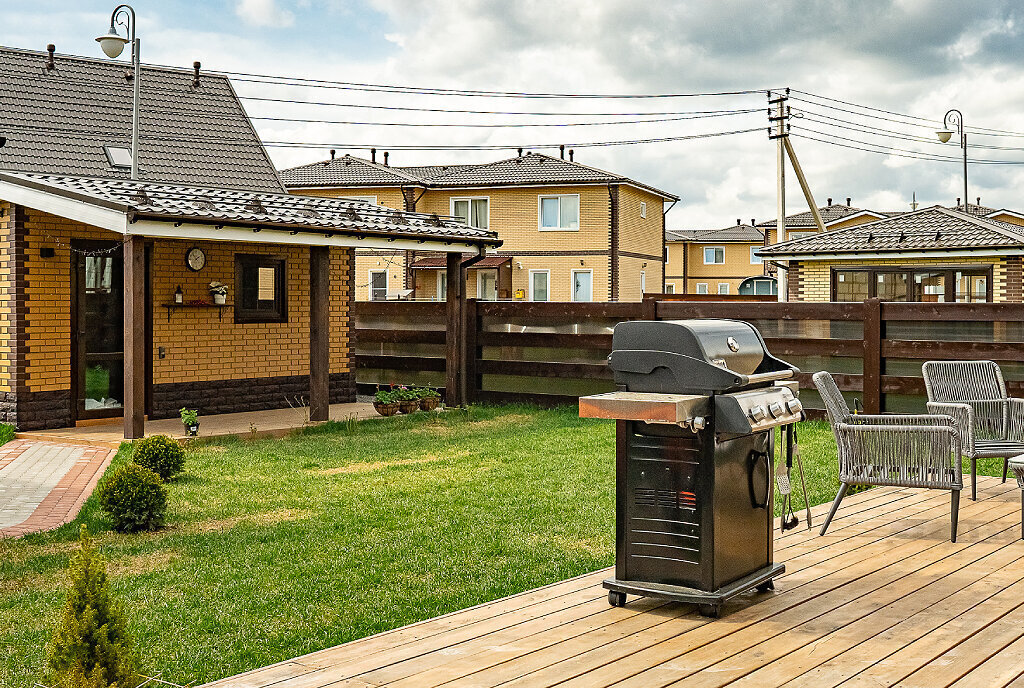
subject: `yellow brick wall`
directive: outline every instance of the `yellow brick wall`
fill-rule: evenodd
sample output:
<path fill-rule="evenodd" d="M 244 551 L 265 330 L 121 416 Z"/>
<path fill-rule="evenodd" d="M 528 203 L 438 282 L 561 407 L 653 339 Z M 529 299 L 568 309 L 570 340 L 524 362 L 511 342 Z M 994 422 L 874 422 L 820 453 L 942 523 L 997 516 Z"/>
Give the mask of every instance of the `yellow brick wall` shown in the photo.
<path fill-rule="evenodd" d="M 348 189 L 332 188 L 296 189 L 290 192 L 301 195 L 324 197 L 343 197 L 356 196 L 363 197 L 375 196 L 379 205 L 404 211 L 404 201 L 402 189 L 398 187 L 374 187 L 372 188 L 352 188 Z"/>
<path fill-rule="evenodd" d="M 153 243 L 152 262 L 154 384 L 195 381 L 308 374 L 308 247 L 266 246 L 228 242 L 158 240 Z M 67 390 L 71 383 L 71 319 L 72 239 L 119 240 L 119 235 L 37 211 L 27 211 L 28 386 L 31 391 Z M 286 257 L 288 323 L 235 324 L 232 308 L 224 308 L 222 321 L 216 308 L 177 309 L 170 314 L 161 304 L 171 302 L 176 287 L 181 284 L 186 301 L 201 298 L 209 300 L 208 283 L 217 280 L 229 286 L 228 303 L 235 299 L 234 253 L 282 255 Z M 352 369 L 348 337 L 348 275 L 349 249 L 332 249 L 331 372 L 347 372 Z M 196 274 L 184 265 L 187 249 L 197 245 L 205 250 L 208 265 Z M 40 248 L 53 247 L 56 256 L 42 259 Z M 157 350 L 165 346 L 166 356 L 160 360 Z"/>
<path fill-rule="evenodd" d="M 377 251 L 358 249 L 355 254 L 355 297 L 357 301 L 369 301 L 369 271 L 387 270 L 388 274 L 388 291 L 395 291 L 403 288 L 405 265 L 405 252 Z"/>
<path fill-rule="evenodd" d="M 856 261 L 798 261 L 800 296 L 790 294 L 790 300 L 826 302 L 831 300 L 831 269 L 876 266 L 898 266 L 902 267 L 964 265 L 993 266 L 993 302 L 1004 301 L 1003 285 L 1006 275 L 1006 267 L 1001 258 L 936 258 L 872 260 Z"/>
<path fill-rule="evenodd" d="M 14 303 L 12 271 L 13 267 L 13 206 L 6 202 L 0 202 L 0 254 L 7 267 L 0 271 L 0 392 L 14 392 L 13 377 L 16 363 L 14 350 L 15 338 L 13 311 Z"/>
<path fill-rule="evenodd" d="M 999 213 L 990 218 L 1000 221 L 1020 226 L 1024 226 L 1024 219 L 1015 215 L 1011 215 L 1006 213 Z"/>
<path fill-rule="evenodd" d="M 664 239 L 662 231 L 663 200 L 651 193 L 623 184 L 619 189 L 619 250 L 658 257 L 662 256 Z M 641 217 L 641 202 L 646 203 L 646 217 Z"/>

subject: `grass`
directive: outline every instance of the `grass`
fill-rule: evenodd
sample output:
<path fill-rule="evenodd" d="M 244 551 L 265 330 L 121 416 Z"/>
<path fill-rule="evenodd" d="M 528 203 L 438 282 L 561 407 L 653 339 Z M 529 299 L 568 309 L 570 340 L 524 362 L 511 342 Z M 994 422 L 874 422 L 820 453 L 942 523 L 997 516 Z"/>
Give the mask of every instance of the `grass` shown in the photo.
<path fill-rule="evenodd" d="M 540 410 L 528 407 L 477 407 L 472 410 L 319 426 L 281 440 L 237 440 L 197 445 L 189 451 L 186 474 L 169 487 L 169 527 L 154 534 L 127 536 L 109 532 L 93 496 L 77 521 L 53 532 L 0 542 L 0 685 L 31 686 L 43 668 L 46 641 L 63 599 L 64 572 L 79 523 L 87 522 L 107 558 L 113 589 L 125 606 L 146 667 L 179 684 L 200 683 L 591 571 L 614 563 L 614 424 L 578 418 L 574 409 Z M 834 444 L 825 423 L 803 423 L 799 432 L 812 504 L 832 499 L 836 488 Z M 123 448 L 111 468 L 129 459 Z"/>

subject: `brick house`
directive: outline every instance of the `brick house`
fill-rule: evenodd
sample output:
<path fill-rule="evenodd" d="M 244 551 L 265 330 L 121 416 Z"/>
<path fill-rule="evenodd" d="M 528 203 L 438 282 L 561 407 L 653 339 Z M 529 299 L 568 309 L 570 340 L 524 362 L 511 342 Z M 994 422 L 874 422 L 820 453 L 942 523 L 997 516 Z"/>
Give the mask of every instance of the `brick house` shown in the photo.
<path fill-rule="evenodd" d="M 352 341 L 353 251 L 356 247 L 429 247 L 436 251 L 482 253 L 499 243 L 490 232 L 421 214 L 403 213 L 356 201 L 288 195 L 226 77 L 144 66 L 141 79 L 140 179 L 129 181 L 132 84 L 123 63 L 5 48 L 0 53 L 4 107 L 0 111 L 0 225 L 0 387 L 2 419 L 24 429 L 64 427 L 95 418 L 124 416 L 125 438 L 142 436 L 145 417 L 174 417 L 184 405 L 206 414 L 285 407 L 300 397 L 308 401 L 312 420 L 326 419 L 328 403 L 355 400 Z M 218 281 L 227 287 L 225 304 L 216 304 L 208 284 Z"/>
<path fill-rule="evenodd" d="M 969 213 L 936 205 L 872 222 L 807 236 L 761 249 L 764 259 L 783 262 L 788 266 L 789 294 L 792 301 L 859 301 L 870 298 L 900 301 L 962 302 L 1022 302 L 1022 258 L 1024 254 L 1024 229 L 1020 225 L 980 215 L 972 205 Z"/>
<path fill-rule="evenodd" d="M 475 227 L 490 229 L 505 243 L 468 270 L 467 293 L 475 298 L 544 301 L 640 301 L 644 292 L 661 292 L 664 278 L 664 204 L 678 197 L 630 179 L 572 161 L 534 153 L 483 164 L 396 167 L 348 155 L 280 171 L 285 186 L 295 194 L 353 198 L 394 208 L 452 217 Z M 368 300 L 400 295 L 425 300 L 443 298 L 445 287 L 444 259 L 427 251 L 356 251 L 356 299 Z"/>

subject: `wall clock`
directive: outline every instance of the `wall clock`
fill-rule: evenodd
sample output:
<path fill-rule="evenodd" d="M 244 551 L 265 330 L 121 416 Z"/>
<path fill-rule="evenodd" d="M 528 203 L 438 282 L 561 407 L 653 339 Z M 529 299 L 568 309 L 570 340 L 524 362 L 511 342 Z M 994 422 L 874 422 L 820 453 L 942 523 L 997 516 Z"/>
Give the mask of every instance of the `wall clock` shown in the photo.
<path fill-rule="evenodd" d="M 206 265 L 206 257 L 204 251 L 198 247 L 193 247 L 187 252 L 186 259 L 186 263 L 188 268 L 194 271 L 199 271 Z"/>

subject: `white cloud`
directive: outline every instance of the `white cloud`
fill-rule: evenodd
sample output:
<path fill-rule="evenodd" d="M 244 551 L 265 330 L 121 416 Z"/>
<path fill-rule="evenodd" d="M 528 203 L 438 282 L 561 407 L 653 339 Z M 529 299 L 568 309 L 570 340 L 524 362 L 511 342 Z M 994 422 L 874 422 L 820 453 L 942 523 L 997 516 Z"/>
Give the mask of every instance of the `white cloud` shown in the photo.
<path fill-rule="evenodd" d="M 282 27 L 293 26 L 295 17 L 292 12 L 279 8 L 275 0 L 237 0 L 235 7 L 235 14 L 246 23 L 253 26 Z"/>

